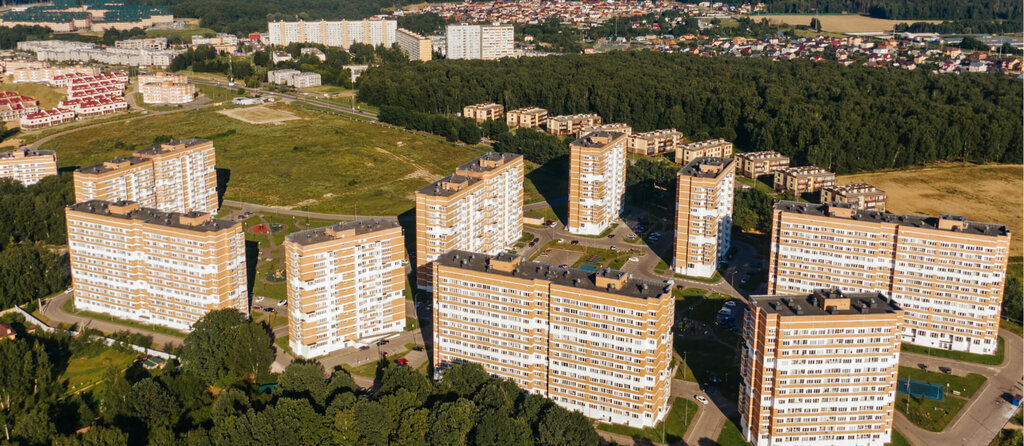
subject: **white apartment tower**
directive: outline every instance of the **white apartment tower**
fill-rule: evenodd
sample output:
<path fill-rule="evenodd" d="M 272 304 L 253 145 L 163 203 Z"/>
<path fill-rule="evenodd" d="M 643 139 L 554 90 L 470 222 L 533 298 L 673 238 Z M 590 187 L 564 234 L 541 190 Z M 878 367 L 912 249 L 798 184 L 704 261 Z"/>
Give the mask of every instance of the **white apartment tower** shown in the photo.
<path fill-rule="evenodd" d="M 476 59 L 493 60 L 513 56 L 514 42 L 514 27 L 510 25 L 475 25 L 462 24 L 458 25 L 449 25 L 446 32 L 447 58 L 452 59 Z"/>
<path fill-rule="evenodd" d="M 396 42 L 397 20 L 367 20 L 357 21 L 326 21 L 268 22 L 268 29 L 269 40 L 271 45 L 286 46 L 291 43 L 316 43 L 331 47 L 339 47 L 347 49 L 354 43 L 391 47 Z"/>

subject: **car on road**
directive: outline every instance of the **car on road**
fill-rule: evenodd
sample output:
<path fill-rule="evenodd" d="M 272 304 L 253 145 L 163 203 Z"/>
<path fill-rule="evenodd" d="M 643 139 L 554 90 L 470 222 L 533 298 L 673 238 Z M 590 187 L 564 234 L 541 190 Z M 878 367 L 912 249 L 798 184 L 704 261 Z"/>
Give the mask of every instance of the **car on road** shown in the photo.
<path fill-rule="evenodd" d="M 566 264 L 563 264 L 559 265 L 559 268 L 568 268 L 568 265 Z"/>
<path fill-rule="evenodd" d="M 706 405 L 709 403 L 709 400 L 705 397 L 701 395 L 694 395 L 694 399 L 701 403 L 701 404 Z"/>
<path fill-rule="evenodd" d="M 385 339 L 381 339 L 375 344 L 379 346 L 385 345 L 389 343 L 389 340 Z"/>
<path fill-rule="evenodd" d="M 264 307 L 263 310 L 265 312 L 270 313 L 274 313 L 277 311 L 273 308 L 268 307 Z"/>
<path fill-rule="evenodd" d="M 69 287 L 69 288 L 65 290 L 65 293 L 69 293 L 73 292 L 73 287 Z"/>
<path fill-rule="evenodd" d="M 358 349 L 362 351 L 369 350 L 370 348 L 371 347 L 367 345 L 363 345 L 358 348 Z"/>
<path fill-rule="evenodd" d="M 639 258 L 635 256 L 628 258 L 628 261 L 633 262 L 638 262 L 639 260 Z"/>
<path fill-rule="evenodd" d="M 422 346 L 415 346 L 411 348 L 413 349 L 411 350 L 416 351 L 423 351 L 424 349 L 424 347 Z"/>
<path fill-rule="evenodd" d="M 262 310 L 263 308 L 262 306 L 258 305 L 252 305 L 252 310 Z"/>
<path fill-rule="evenodd" d="M 530 242 L 529 245 L 529 247 L 533 247 L 537 244 L 534 242 Z"/>
<path fill-rule="evenodd" d="M 610 239 L 611 239 L 615 237 L 615 234 L 610 234 L 606 237 Z"/>
<path fill-rule="evenodd" d="M 266 298 L 263 296 L 255 296 L 254 298 L 254 302 L 261 302 Z"/>
<path fill-rule="evenodd" d="M 278 306 L 285 307 L 288 305 L 288 301 L 286 300 L 281 300 Z"/>
<path fill-rule="evenodd" d="M 718 314 L 723 315 L 731 315 L 732 313 L 732 309 L 724 307 L 718 311 Z"/>
<path fill-rule="evenodd" d="M 611 251 L 617 251 L 617 249 L 616 245 L 612 245 L 610 248 Z"/>
<path fill-rule="evenodd" d="M 534 238 L 532 241 L 532 243 L 536 243 L 539 242 L 540 239 L 538 238 Z"/>
<path fill-rule="evenodd" d="M 733 307 L 737 304 L 735 300 L 728 300 L 730 301 L 726 301 L 723 305 L 727 307 Z"/>
<path fill-rule="evenodd" d="M 579 240 L 573 240 L 569 243 L 574 246 L 579 244 Z"/>
<path fill-rule="evenodd" d="M 636 235 L 631 233 L 626 236 L 625 239 L 629 241 L 635 240 L 637 237 Z"/>
<path fill-rule="evenodd" d="M 562 244 L 560 243 L 564 243 L 564 239 L 562 238 L 558 238 L 557 241 L 557 243 Z"/>

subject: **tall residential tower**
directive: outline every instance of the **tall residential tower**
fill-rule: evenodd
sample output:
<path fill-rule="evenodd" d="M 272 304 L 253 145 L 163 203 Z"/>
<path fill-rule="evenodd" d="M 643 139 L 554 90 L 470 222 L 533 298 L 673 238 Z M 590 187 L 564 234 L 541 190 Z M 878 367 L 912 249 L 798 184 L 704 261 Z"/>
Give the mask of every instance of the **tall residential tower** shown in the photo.
<path fill-rule="evenodd" d="M 720 261 L 724 260 L 730 246 L 733 209 L 733 190 L 735 163 L 731 158 L 705 158 L 695 158 L 677 173 L 677 192 L 676 209 L 674 271 L 679 274 L 709 278 L 713 276 Z"/>
<path fill-rule="evenodd" d="M 573 234 L 598 235 L 615 221 L 622 210 L 625 187 L 627 134 L 601 131 L 591 133 L 570 143 L 570 160 L 568 214 L 567 230 Z"/>

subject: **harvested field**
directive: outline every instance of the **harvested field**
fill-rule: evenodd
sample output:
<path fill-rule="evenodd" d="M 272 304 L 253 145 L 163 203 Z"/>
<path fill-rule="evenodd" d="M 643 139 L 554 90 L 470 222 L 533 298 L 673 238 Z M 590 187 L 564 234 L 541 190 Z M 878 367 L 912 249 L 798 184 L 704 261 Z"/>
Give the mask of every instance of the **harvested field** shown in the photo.
<path fill-rule="evenodd" d="M 891 32 L 896 24 L 917 22 L 940 23 L 940 20 L 897 20 L 881 19 L 855 14 L 822 14 L 818 15 L 806 14 L 770 14 L 766 15 L 753 15 L 749 17 L 756 21 L 768 19 L 770 23 L 776 24 L 799 25 L 810 25 L 811 19 L 816 17 L 821 21 L 822 31 L 841 33 Z"/>
<path fill-rule="evenodd" d="M 258 106 L 220 110 L 217 112 L 235 119 L 251 124 L 270 124 L 277 125 L 288 121 L 302 119 L 291 112 L 279 109 L 274 109 L 260 105 Z"/>

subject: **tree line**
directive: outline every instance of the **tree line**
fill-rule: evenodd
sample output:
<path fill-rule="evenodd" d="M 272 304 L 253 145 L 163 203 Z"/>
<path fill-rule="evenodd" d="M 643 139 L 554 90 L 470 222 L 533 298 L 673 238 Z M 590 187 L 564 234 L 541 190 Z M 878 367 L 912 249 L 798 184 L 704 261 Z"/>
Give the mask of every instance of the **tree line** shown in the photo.
<path fill-rule="evenodd" d="M 900 32 L 923 33 L 956 34 L 988 34 L 1015 33 L 1024 28 L 1024 21 L 1019 18 L 1004 20 L 990 20 L 980 19 L 945 21 L 940 23 L 916 22 L 910 24 L 900 23 L 895 26 L 895 31 Z"/>
<path fill-rule="evenodd" d="M 872 17 L 888 19 L 941 19 L 950 20 L 973 19 L 1020 19 L 1023 10 L 1020 2 L 1015 0 L 835 0 L 763 0 L 770 12 L 783 13 L 856 13 L 867 14 Z"/>
<path fill-rule="evenodd" d="M 426 113 L 455 114 L 465 105 L 493 100 L 510 109 L 531 105 L 547 108 L 551 114 L 598 112 L 606 122 L 629 122 L 637 132 L 673 127 L 688 135 L 706 135 L 735 141 L 738 147 L 748 150 L 776 150 L 790 157 L 795 165 L 815 164 L 842 173 L 900 167 L 946 160 L 1018 163 L 1022 162 L 1022 130 L 1017 118 L 1023 102 L 1021 88 L 1014 80 L 990 75 L 947 76 L 924 72 L 823 64 L 801 60 L 784 63 L 748 58 L 706 58 L 692 55 L 645 52 L 616 52 L 586 56 L 572 55 L 490 61 L 439 60 L 420 64 L 385 64 L 364 73 L 358 85 L 358 100 L 377 106 L 397 106 Z"/>

